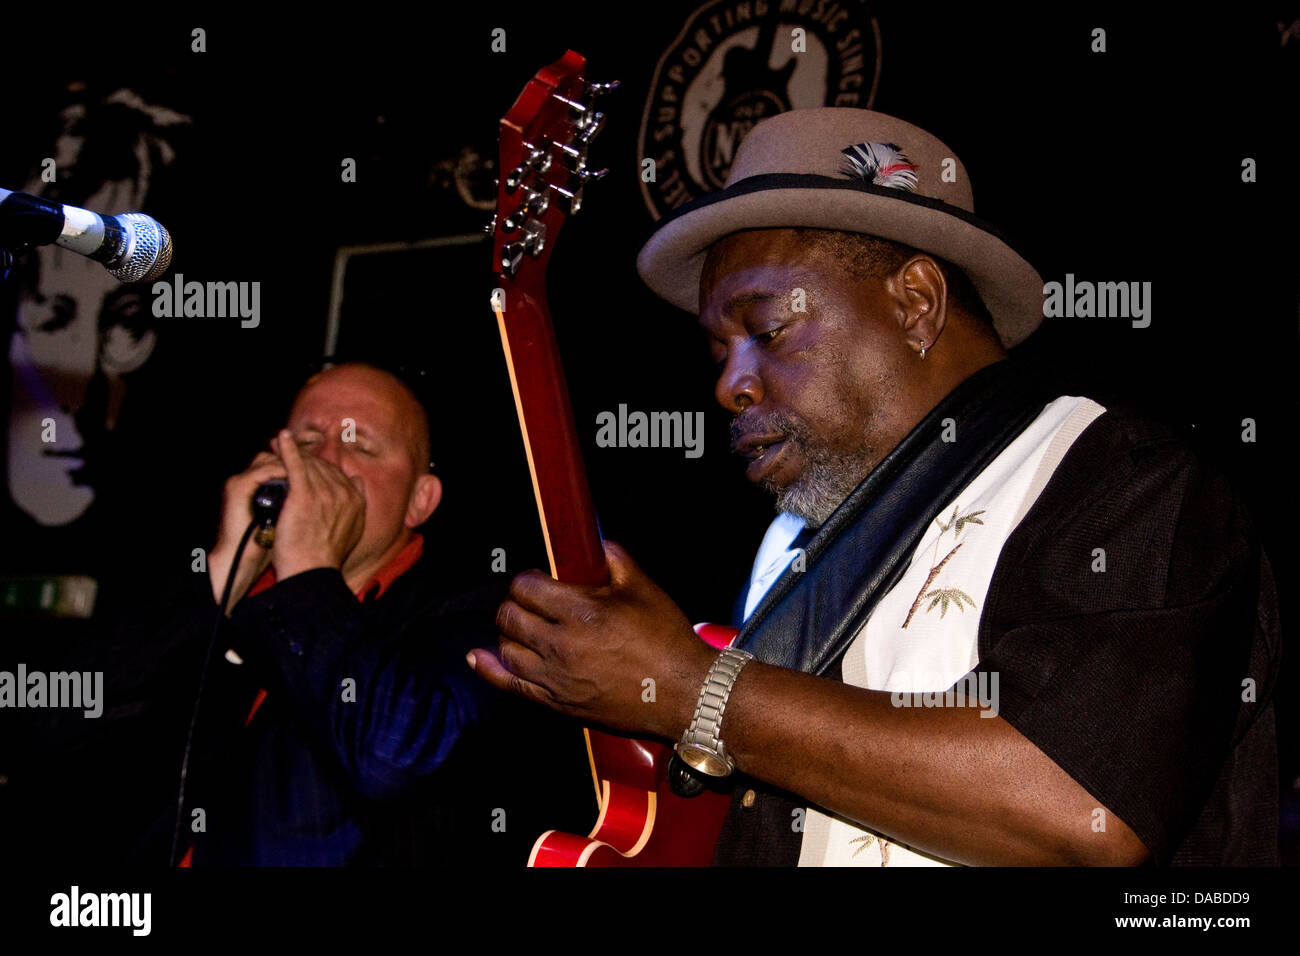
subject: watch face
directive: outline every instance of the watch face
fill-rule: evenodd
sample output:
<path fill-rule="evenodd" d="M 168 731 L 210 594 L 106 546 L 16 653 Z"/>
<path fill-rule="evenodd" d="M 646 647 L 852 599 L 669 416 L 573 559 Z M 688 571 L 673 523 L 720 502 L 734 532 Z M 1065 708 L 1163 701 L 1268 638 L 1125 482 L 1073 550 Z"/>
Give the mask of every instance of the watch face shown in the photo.
<path fill-rule="evenodd" d="M 681 759 L 693 768 L 710 776 L 721 777 L 728 776 L 732 771 L 732 767 L 717 754 L 698 745 L 694 744 L 679 743 L 676 748 Z"/>

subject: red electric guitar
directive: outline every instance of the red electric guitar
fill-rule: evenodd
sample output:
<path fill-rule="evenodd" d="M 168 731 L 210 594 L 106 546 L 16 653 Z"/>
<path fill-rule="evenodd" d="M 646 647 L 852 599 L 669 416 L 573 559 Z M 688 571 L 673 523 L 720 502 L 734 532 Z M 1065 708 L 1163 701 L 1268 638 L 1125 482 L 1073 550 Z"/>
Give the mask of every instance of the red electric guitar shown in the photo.
<path fill-rule="evenodd" d="M 551 571 L 556 580 L 600 586 L 608 583 L 606 562 L 545 294 L 545 272 L 556 238 L 567 217 L 579 211 L 585 184 L 604 175 L 587 167 L 587 153 L 605 118 L 589 101 L 617 84 L 593 85 L 584 82 L 585 58 L 570 50 L 559 60 L 537 73 L 500 124 L 498 205 L 492 225 L 494 266 L 498 281 L 491 300 L 499 325 Z M 644 741 L 588 728 L 584 729 L 600 813 L 588 837 L 550 831 L 538 838 L 529 859 L 529 866 L 708 865 L 730 800 L 710 789 L 693 798 L 678 797 L 667 783 L 672 749 L 660 742 Z M 718 625 L 699 625 L 696 632 L 713 646 L 726 647 L 736 632 Z"/>

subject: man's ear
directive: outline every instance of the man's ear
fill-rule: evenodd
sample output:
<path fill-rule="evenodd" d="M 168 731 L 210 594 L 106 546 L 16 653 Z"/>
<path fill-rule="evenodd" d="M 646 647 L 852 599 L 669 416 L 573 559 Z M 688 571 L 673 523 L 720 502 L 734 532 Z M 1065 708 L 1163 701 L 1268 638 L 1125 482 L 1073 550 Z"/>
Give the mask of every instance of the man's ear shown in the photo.
<path fill-rule="evenodd" d="M 436 475 L 424 474 L 417 478 L 409 499 L 405 522 L 405 527 L 414 528 L 424 523 L 433 513 L 440 503 L 442 496 L 442 483 Z"/>
<path fill-rule="evenodd" d="M 911 337 L 916 337 L 933 347 L 946 325 L 947 290 L 945 277 L 936 263 L 927 256 L 918 255 L 902 265 L 894 277 L 890 288 L 898 304 L 898 315 L 901 328 Z"/>

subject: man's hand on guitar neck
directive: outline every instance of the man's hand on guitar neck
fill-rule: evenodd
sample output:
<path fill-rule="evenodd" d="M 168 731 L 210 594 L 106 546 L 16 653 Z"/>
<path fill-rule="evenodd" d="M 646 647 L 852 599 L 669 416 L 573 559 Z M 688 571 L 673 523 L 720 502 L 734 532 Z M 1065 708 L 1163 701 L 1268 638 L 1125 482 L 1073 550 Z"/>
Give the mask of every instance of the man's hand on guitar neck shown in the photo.
<path fill-rule="evenodd" d="M 604 544 L 611 584 L 605 587 L 591 587 L 562 583 L 535 569 L 516 576 L 496 618 L 501 635 L 496 655 L 484 649 L 472 652 L 471 666 L 494 686 L 546 705 L 586 722 L 632 733 L 675 739 L 691 721 L 700 688 L 717 652 L 701 640 L 677 605 L 636 565 L 621 546 L 609 541 Z"/>

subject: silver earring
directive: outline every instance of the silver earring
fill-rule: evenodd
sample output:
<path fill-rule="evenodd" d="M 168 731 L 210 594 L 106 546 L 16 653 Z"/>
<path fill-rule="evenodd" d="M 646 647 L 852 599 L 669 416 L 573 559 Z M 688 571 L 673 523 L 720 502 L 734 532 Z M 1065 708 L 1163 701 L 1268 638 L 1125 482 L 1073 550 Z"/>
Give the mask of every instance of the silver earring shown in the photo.
<path fill-rule="evenodd" d="M 925 343 L 923 339 L 921 342 L 920 359 L 924 360 L 926 353 L 927 348 Z"/>

